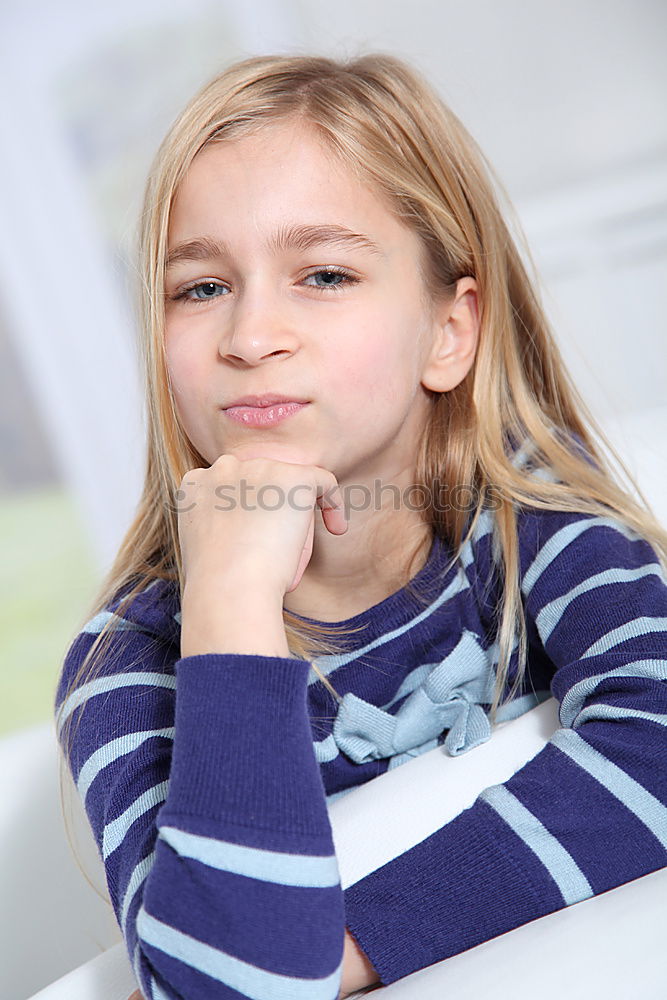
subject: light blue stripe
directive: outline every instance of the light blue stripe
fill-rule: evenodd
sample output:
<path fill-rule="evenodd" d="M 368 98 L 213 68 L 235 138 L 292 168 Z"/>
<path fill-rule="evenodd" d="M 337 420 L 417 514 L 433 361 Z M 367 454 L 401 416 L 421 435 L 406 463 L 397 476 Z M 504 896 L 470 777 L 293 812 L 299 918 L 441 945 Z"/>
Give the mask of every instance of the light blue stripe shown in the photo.
<path fill-rule="evenodd" d="M 334 1000 L 338 995 L 342 971 L 342 964 L 330 975 L 321 979 L 305 979 L 286 976 L 264 970 L 217 949 L 177 930 L 151 916 L 142 907 L 137 922 L 137 930 L 143 940 L 149 945 L 217 981 L 225 984 L 251 1000 Z"/>
<path fill-rule="evenodd" d="M 121 908 L 120 922 L 124 935 L 126 931 L 125 925 L 127 920 L 127 915 L 134 896 L 145 880 L 153 865 L 155 860 L 155 851 L 154 851 L 136 865 L 128 882 Z"/>
<path fill-rule="evenodd" d="M 83 633 L 94 634 L 99 634 L 107 623 L 112 620 L 116 620 L 116 630 L 121 631 L 147 631 L 144 627 L 128 620 L 108 610 L 104 610 L 97 614 L 85 624 L 81 630 Z M 151 581 L 148 585 L 138 592 L 134 599 L 146 593 L 162 581 L 156 579 Z"/>
<path fill-rule="evenodd" d="M 585 722 L 591 719 L 620 719 L 635 718 L 652 722 L 660 725 L 667 726 L 667 715 L 662 714 L 645 712 L 640 710 L 603 704 L 592 704 L 583 709 L 578 715 L 576 720 L 577 728 Z"/>
<path fill-rule="evenodd" d="M 489 510 L 483 510 L 479 518 L 471 537 L 462 548 L 459 554 L 459 560 L 465 570 L 475 559 L 475 550 L 480 540 L 486 535 L 492 533 L 494 521 L 492 514 Z"/>
<path fill-rule="evenodd" d="M 592 896 L 593 892 L 587 879 L 568 851 L 563 846 L 547 829 L 538 818 L 523 805 L 503 784 L 488 788 L 478 797 L 492 807 L 498 814 L 535 854 L 557 884 L 566 905 L 574 904 Z"/>
<path fill-rule="evenodd" d="M 610 631 L 594 643 L 581 655 L 581 659 L 606 651 L 614 646 L 639 635 L 646 635 L 658 632 L 664 632 L 667 628 L 667 618 L 643 616 L 634 619 Z"/>
<path fill-rule="evenodd" d="M 492 534 L 495 523 L 495 513 L 488 509 L 484 509 L 480 515 L 472 535 L 459 554 L 459 560 L 466 570 L 476 559 L 476 548 L 480 540 L 488 534 Z M 523 469 L 534 455 L 536 444 L 530 440 L 526 440 L 510 457 L 510 461 L 517 469 Z M 556 481 L 556 476 L 552 471 L 543 467 L 525 468 L 526 473 L 530 476 L 541 480 Z M 492 554 L 495 562 L 499 562 L 501 558 L 501 553 L 497 545 L 497 540 L 493 539 Z"/>
<path fill-rule="evenodd" d="M 125 687 L 138 686 L 153 686 L 176 690 L 176 680 L 175 676 L 142 671 L 121 673 L 112 676 L 100 677 L 76 689 L 62 704 L 57 713 L 57 725 L 59 730 L 75 709 L 88 699 L 100 694 Z"/>
<path fill-rule="evenodd" d="M 589 774 L 630 810 L 649 830 L 661 844 L 667 850 L 667 808 L 645 788 L 615 764 L 606 758 L 591 746 L 577 733 L 570 729 L 557 730 L 550 742 Z"/>
<path fill-rule="evenodd" d="M 171 1000 L 163 990 L 162 990 L 153 976 L 151 976 L 151 986 L 152 1000 Z"/>
<path fill-rule="evenodd" d="M 632 569 L 626 569 L 619 567 L 612 567 L 590 577 L 573 588 L 565 594 L 544 605 L 535 618 L 535 623 L 542 640 L 545 643 L 558 624 L 570 603 L 582 594 L 596 588 L 613 584 L 634 581 L 648 575 L 655 575 L 661 578 L 663 574 L 662 568 L 659 563 L 651 563 Z"/>
<path fill-rule="evenodd" d="M 132 752 L 149 739 L 155 737 L 174 738 L 174 727 L 126 734 L 103 745 L 89 757 L 82 767 L 77 780 L 77 787 L 79 794 L 84 802 L 90 787 L 100 771 L 119 758 Z"/>
<path fill-rule="evenodd" d="M 136 979 L 139 984 L 142 984 L 141 969 L 140 958 L 141 960 L 140 946 L 138 940 L 133 951 L 132 963 Z"/>
<path fill-rule="evenodd" d="M 136 799 L 120 816 L 105 827 L 103 835 L 102 852 L 105 861 L 120 845 L 132 824 L 141 816 L 155 806 L 165 801 L 167 797 L 169 782 L 165 781 L 149 789 Z"/>
<path fill-rule="evenodd" d="M 557 531 L 540 549 L 524 575 L 521 586 L 524 595 L 528 596 L 541 575 L 550 563 L 572 542 L 585 531 L 597 527 L 610 527 L 616 530 L 632 541 L 638 540 L 640 536 L 617 520 L 605 517 L 587 517 L 566 525 Z"/>
<path fill-rule="evenodd" d="M 605 681 L 612 678 L 631 677 L 636 678 L 643 677 L 653 680 L 667 680 L 667 659 L 642 659 L 623 664 L 610 670 L 586 677 L 572 686 L 566 693 L 561 702 L 559 713 L 561 724 L 565 727 L 573 727 L 586 700 Z"/>
<path fill-rule="evenodd" d="M 455 595 L 468 589 L 470 585 L 464 571 L 460 567 L 455 577 L 439 596 L 418 615 L 405 624 L 380 636 L 365 646 L 345 654 L 336 654 L 319 657 L 313 661 L 321 672 L 326 676 L 341 666 L 359 658 L 370 651 L 385 644 L 409 631 L 431 615 L 444 603 Z M 308 683 L 312 684 L 320 680 L 311 668 Z"/>
<path fill-rule="evenodd" d="M 286 853 L 240 845 L 230 842 L 188 833 L 170 826 L 162 826 L 158 835 L 180 856 L 191 858 L 211 868 L 277 884 L 309 888 L 321 888 L 338 886 L 340 882 L 336 855 L 318 856 Z"/>
<path fill-rule="evenodd" d="M 101 611 L 82 627 L 81 633 L 94 634 L 100 634 L 105 626 L 113 620 L 115 624 L 114 631 L 138 631 L 145 632 L 146 628 L 123 618 L 112 612 L 106 611 Z"/>

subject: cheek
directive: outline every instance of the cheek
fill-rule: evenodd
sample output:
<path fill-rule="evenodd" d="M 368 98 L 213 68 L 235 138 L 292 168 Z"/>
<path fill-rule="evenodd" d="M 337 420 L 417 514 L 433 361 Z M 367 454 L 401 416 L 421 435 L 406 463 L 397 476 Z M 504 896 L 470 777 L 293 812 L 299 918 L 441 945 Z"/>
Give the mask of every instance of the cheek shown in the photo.
<path fill-rule="evenodd" d="M 172 341 L 167 341 L 165 345 L 165 355 L 167 367 L 175 396 L 180 401 L 185 403 L 195 395 L 196 386 L 201 385 L 201 377 L 198 367 L 196 357 L 192 351 L 188 349 L 184 342 Z"/>
<path fill-rule="evenodd" d="M 357 331 L 359 335 L 349 347 L 344 365 L 339 367 L 339 383 L 341 394 L 361 396 L 365 401 L 379 403 L 388 399 L 398 400 L 411 394 L 418 379 L 416 360 L 418 345 L 412 334 L 387 322 L 385 317 L 372 326 Z"/>
<path fill-rule="evenodd" d="M 336 390 L 336 394 L 352 403 L 360 400 L 367 403 L 374 403 L 384 391 L 388 383 L 387 360 L 385 350 L 376 350 L 366 344 L 361 348 L 357 348 L 349 354 L 344 364 L 339 367 Z"/>

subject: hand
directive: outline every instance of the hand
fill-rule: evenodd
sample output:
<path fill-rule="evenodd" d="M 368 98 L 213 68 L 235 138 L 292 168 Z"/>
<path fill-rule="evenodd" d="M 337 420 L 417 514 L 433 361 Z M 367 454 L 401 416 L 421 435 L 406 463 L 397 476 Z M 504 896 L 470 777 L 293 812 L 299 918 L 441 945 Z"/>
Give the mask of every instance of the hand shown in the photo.
<path fill-rule="evenodd" d="M 372 985 L 379 984 L 379 977 L 372 964 L 348 929 L 345 929 L 342 980 L 338 1000 L 342 1000 L 352 993 Z"/>
<path fill-rule="evenodd" d="M 344 534 L 347 528 L 342 495 L 335 475 L 322 467 L 286 461 L 267 454 L 271 446 L 254 445 L 242 449 L 242 454 L 223 454 L 207 469 L 191 469 L 183 478 L 179 491 L 180 505 L 178 521 L 179 541 L 186 583 L 195 577 L 209 588 L 217 581 L 228 586 L 236 579 L 246 586 L 253 581 L 266 590 L 279 589 L 281 598 L 296 588 L 312 555 L 316 510 L 319 506 L 325 527 L 333 534 Z"/>

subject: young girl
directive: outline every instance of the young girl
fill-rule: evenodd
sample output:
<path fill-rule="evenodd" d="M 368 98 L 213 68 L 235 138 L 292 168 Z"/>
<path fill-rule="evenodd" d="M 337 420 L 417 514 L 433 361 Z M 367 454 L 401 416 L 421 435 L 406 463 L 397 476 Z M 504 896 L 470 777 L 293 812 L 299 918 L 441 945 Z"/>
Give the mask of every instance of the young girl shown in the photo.
<path fill-rule="evenodd" d="M 491 173 L 472 138 L 417 74 L 392 56 L 368 56 L 345 62 L 313 57 L 257 57 L 229 67 L 198 93 L 164 139 L 149 179 L 142 222 L 143 348 L 148 406 L 147 472 L 139 509 L 87 622 L 67 653 L 57 698 L 59 736 L 105 863 L 109 892 L 143 994 L 148 998 L 241 997 L 328 1000 L 376 983 L 387 984 L 542 915 L 667 866 L 667 582 L 667 534 L 615 479 L 592 435 L 593 422 L 568 379 L 538 300 L 500 212 Z M 552 694 L 560 701 L 561 730 L 506 783 L 489 788 L 456 819 L 342 893 L 327 808 L 327 801 L 440 744 L 453 755 L 489 739 L 492 721 L 520 714 Z"/>

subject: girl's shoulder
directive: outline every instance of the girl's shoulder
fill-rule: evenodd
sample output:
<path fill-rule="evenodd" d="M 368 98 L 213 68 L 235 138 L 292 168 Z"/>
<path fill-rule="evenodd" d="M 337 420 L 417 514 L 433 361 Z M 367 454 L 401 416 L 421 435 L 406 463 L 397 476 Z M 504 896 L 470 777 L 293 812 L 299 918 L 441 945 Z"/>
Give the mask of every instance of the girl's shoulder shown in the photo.
<path fill-rule="evenodd" d="M 562 556 L 573 562 L 585 561 L 612 562 L 625 552 L 649 546 L 649 542 L 623 518 L 611 509 L 594 512 L 585 509 L 583 493 L 581 507 L 571 501 L 564 505 L 561 494 L 554 490 L 553 502 L 539 505 L 514 499 L 512 503 L 516 518 L 517 548 L 521 577 L 532 567 L 537 573 L 537 559 L 540 564 L 558 564 L 558 557 Z M 509 457 L 512 464 L 530 479 L 540 480 L 542 484 L 562 482 L 553 469 L 545 464 L 531 441 L 511 442 Z M 492 565 L 497 566 L 501 560 L 500 534 L 496 508 L 491 504 L 483 511 L 473 541 L 487 541 Z M 594 467 L 598 464 L 579 435 L 570 431 L 571 442 L 581 458 Z"/>
<path fill-rule="evenodd" d="M 113 618 L 119 627 L 131 626 L 161 638 L 175 638 L 180 632 L 180 604 L 178 581 L 159 578 L 143 583 L 127 604 L 126 599 L 139 584 L 139 580 L 135 578 L 118 590 L 106 605 L 103 613 L 108 618 Z"/>
<path fill-rule="evenodd" d="M 180 639 L 179 592 L 177 583 L 162 579 L 147 581 L 142 585 L 136 577 L 117 588 L 110 600 L 81 627 L 66 651 L 56 691 L 55 703 L 59 729 L 77 707 L 96 694 L 105 695 L 128 684 L 132 686 L 140 675 L 144 683 L 170 686 L 169 675 L 173 675 L 175 663 L 179 656 Z"/>
<path fill-rule="evenodd" d="M 131 632 L 138 631 L 169 642 L 179 641 L 180 632 L 180 602 L 178 582 L 159 578 L 141 583 L 138 577 L 134 577 L 119 587 L 104 605 L 82 628 L 80 635 L 97 635 L 104 629 L 120 632 Z"/>

